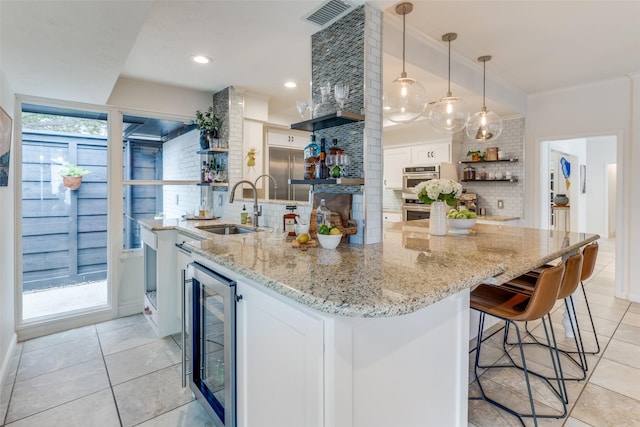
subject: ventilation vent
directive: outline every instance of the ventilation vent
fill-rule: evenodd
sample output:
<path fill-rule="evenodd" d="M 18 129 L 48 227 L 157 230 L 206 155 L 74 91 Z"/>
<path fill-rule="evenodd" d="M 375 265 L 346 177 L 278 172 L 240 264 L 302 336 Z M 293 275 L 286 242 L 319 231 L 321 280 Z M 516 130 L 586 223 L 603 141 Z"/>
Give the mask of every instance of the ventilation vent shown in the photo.
<path fill-rule="evenodd" d="M 307 16 L 305 19 L 321 27 L 324 27 L 328 23 L 333 21 L 352 8 L 352 5 L 342 0 L 329 0 Z"/>

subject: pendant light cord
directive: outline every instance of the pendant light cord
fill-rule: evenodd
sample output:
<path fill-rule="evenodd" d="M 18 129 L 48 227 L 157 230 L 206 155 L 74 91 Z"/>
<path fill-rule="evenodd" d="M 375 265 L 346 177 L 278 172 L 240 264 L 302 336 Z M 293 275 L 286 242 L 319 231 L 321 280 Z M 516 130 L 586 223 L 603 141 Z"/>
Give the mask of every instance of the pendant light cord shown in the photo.
<path fill-rule="evenodd" d="M 403 47 L 402 51 L 403 61 L 403 65 L 402 76 L 406 78 L 405 63 L 406 40 L 406 16 L 407 12 L 406 11 L 406 6 L 403 6 Z"/>
<path fill-rule="evenodd" d="M 451 39 L 449 39 L 448 44 L 448 88 L 447 97 L 451 97 L 452 96 L 451 89 L 451 83 L 450 85 L 451 79 Z"/>

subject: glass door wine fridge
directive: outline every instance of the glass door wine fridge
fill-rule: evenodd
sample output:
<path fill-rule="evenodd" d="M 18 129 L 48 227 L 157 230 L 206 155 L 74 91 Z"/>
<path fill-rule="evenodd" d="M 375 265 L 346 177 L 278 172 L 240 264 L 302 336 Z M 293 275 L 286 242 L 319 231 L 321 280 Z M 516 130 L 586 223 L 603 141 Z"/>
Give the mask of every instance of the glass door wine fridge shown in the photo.
<path fill-rule="evenodd" d="M 217 426 L 236 427 L 236 381 L 235 354 L 236 350 L 235 335 L 235 323 L 236 283 L 220 274 L 194 261 L 190 266 L 192 277 L 191 307 L 192 315 L 190 332 L 191 342 L 191 364 L 190 387 L 196 397 L 210 414 Z"/>

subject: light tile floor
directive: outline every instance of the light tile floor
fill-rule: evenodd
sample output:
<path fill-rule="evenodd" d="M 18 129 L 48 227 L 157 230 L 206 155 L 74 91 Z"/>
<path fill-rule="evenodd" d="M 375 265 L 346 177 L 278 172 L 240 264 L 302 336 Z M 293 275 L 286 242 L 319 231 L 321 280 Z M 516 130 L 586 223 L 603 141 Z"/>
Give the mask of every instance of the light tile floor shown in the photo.
<path fill-rule="evenodd" d="M 180 351 L 177 337 L 157 339 L 142 315 L 119 319 L 35 339 L 20 343 L 9 367 L 10 379 L 0 390 L 0 425 L 9 427 L 42 426 L 142 426 L 146 427 L 211 426 L 211 422 L 198 403 L 192 400 L 191 393 L 180 385 Z M 572 381 L 568 383 L 569 415 L 563 420 L 540 420 L 540 426 L 640 426 L 640 305 L 614 298 L 614 257 L 613 241 L 600 241 L 596 272 L 587 284 L 588 295 L 602 349 L 601 354 L 589 357 L 589 376 L 587 381 Z M 482 373 L 483 385 L 490 394 L 516 404 L 527 403 L 523 380 L 514 370 L 489 370 Z M 517 419 L 485 402 L 469 401 L 469 426 L 486 427 L 520 425 Z M 534 381 L 536 399 L 544 411 L 552 411 L 559 406 L 545 385 Z M 482 351 L 483 363 L 491 363 L 503 359 L 499 338 L 488 341 Z M 527 356 L 531 365 L 541 370 L 545 370 L 545 351 L 535 346 L 527 346 Z M 583 301 L 580 297 L 576 305 L 580 324 L 592 344 L 591 328 Z M 562 331 L 562 306 L 558 303 L 552 317 L 557 331 Z M 478 391 L 472 371 L 470 377 L 470 395 L 477 395 Z M 541 326 L 534 324 L 529 326 L 535 336 L 540 336 Z M 569 363 L 563 363 L 569 375 L 578 373 Z M 561 345 L 568 345 L 572 342 L 562 338 Z M 470 366 L 476 353 L 470 353 Z M 529 418 L 526 425 L 534 425 Z"/>
<path fill-rule="evenodd" d="M 44 426 L 61 427 L 157 426 L 170 427 L 182 426 L 187 427 L 214 426 L 199 404 L 193 400 L 190 390 L 181 388 L 181 357 L 178 336 L 158 340 L 144 316 L 136 315 L 21 342 L 10 364 L 10 382 L 0 390 L 0 425 L 10 427 Z"/>

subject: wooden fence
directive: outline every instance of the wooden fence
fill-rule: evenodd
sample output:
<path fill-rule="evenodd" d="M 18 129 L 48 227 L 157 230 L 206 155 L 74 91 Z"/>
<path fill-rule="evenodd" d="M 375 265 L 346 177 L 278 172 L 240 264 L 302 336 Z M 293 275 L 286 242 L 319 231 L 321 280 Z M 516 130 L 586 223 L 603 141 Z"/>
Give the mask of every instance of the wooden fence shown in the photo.
<path fill-rule="evenodd" d="M 107 143 L 105 138 L 79 137 L 67 134 L 24 133 L 22 153 L 22 266 L 23 291 L 28 291 L 106 279 L 107 263 Z M 143 187 L 133 189 L 125 198 L 125 218 L 150 218 L 155 214 L 158 201 L 156 190 L 151 194 Z M 62 179 L 57 172 L 64 162 L 74 163 L 92 172 L 83 177 L 83 182 L 78 190 L 69 190 L 62 185 Z M 125 219 L 125 242 L 132 247 L 140 246 L 136 226 Z M 139 154 L 133 157 L 133 162 L 149 162 L 148 156 L 156 156 L 161 149 L 157 148 L 155 153 L 151 150 L 130 150 Z"/>

